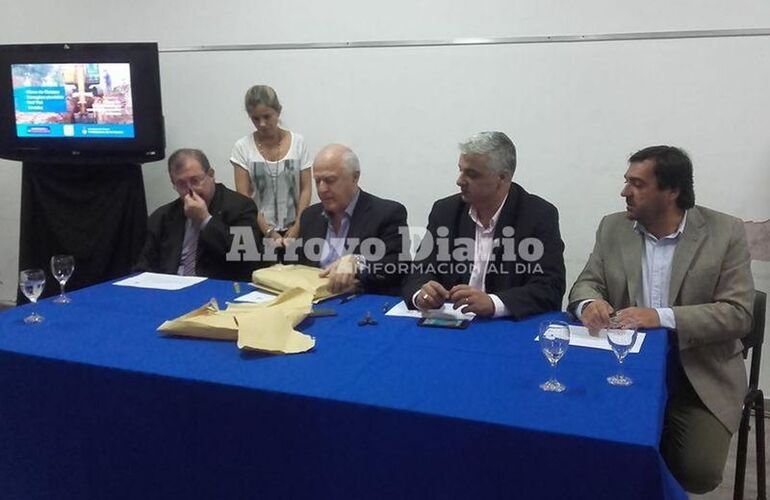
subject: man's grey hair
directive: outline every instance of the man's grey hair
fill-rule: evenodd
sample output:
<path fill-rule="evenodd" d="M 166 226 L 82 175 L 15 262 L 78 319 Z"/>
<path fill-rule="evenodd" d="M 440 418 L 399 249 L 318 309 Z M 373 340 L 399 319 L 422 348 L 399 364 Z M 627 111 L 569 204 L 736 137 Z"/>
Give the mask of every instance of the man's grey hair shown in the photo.
<path fill-rule="evenodd" d="M 199 149 L 187 148 L 182 148 L 175 151 L 168 159 L 168 170 L 170 174 L 175 172 L 182 168 L 186 164 L 187 160 L 191 158 L 197 161 L 202 167 L 204 172 L 208 172 L 211 167 L 208 159 L 204 153 Z"/>
<path fill-rule="evenodd" d="M 246 93 L 244 99 L 244 104 L 247 114 L 260 105 L 263 105 L 272 109 L 279 113 L 281 112 L 282 107 L 279 101 L 277 94 L 273 88 L 267 85 L 254 85 Z"/>
<path fill-rule="evenodd" d="M 484 155 L 488 156 L 487 167 L 495 172 L 508 173 L 513 177 L 516 167 L 516 152 L 515 145 L 505 133 L 497 131 L 485 131 L 475 134 L 459 144 L 459 148 L 462 154 L 471 155 Z"/>
<path fill-rule="evenodd" d="M 360 175 L 360 162 L 358 157 L 353 151 L 348 148 L 342 155 L 342 164 L 345 169 L 349 173 L 353 175 Z"/>

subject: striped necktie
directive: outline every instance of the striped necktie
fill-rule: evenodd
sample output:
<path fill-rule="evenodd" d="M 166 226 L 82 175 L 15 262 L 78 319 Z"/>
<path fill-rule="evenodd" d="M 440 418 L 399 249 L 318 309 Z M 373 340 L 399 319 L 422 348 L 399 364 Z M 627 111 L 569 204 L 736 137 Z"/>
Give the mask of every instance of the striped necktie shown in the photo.
<path fill-rule="evenodd" d="M 183 243 L 181 261 L 182 259 L 181 274 L 185 276 L 196 276 L 196 264 L 198 252 L 198 242 L 200 230 L 199 225 L 194 223 L 188 219 L 186 225 L 185 233 Z"/>

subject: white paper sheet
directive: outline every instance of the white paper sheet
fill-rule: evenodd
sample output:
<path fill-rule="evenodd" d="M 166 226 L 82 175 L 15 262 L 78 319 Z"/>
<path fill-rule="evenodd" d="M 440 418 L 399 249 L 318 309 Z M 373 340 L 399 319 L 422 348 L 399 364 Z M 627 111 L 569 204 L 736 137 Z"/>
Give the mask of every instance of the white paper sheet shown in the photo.
<path fill-rule="evenodd" d="M 262 303 L 270 301 L 275 299 L 278 295 L 271 294 L 260 290 L 256 290 L 251 292 L 233 299 L 238 302 L 257 303 Z"/>
<path fill-rule="evenodd" d="M 178 290 L 192 286 L 208 279 L 203 277 L 172 275 L 147 272 L 112 283 L 118 286 L 122 286 L 166 290 Z"/>
<path fill-rule="evenodd" d="M 606 337 L 606 331 L 601 329 L 597 337 L 590 335 L 587 328 L 583 326 L 570 325 L 570 346 L 575 346 L 606 350 L 612 350 Z M 644 332 L 638 332 L 636 342 L 629 351 L 630 354 L 634 354 L 639 353 L 646 335 Z M 539 335 L 534 339 L 539 342 Z"/>
<path fill-rule="evenodd" d="M 440 318 L 463 319 L 471 320 L 476 317 L 474 313 L 461 313 L 459 309 L 457 310 L 453 309 L 453 305 L 450 303 L 445 303 L 442 309 L 431 310 L 423 312 L 419 310 L 412 310 L 408 309 L 404 301 L 401 301 L 391 308 L 386 314 L 386 316 L 395 316 L 421 318 L 423 317 L 430 318 Z"/>

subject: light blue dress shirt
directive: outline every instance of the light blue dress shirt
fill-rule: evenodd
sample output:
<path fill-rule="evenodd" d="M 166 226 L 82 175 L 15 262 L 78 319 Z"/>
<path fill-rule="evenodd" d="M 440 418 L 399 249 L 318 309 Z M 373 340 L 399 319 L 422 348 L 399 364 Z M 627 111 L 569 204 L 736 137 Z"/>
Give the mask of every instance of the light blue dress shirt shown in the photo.
<path fill-rule="evenodd" d="M 676 329 L 676 324 L 673 311 L 669 306 L 669 293 L 673 258 L 676 247 L 681 238 L 686 222 L 686 211 L 676 231 L 659 239 L 652 235 L 639 223 L 635 222 L 634 229 L 642 235 L 645 243 L 642 254 L 642 298 L 637 301 L 642 307 L 655 308 L 659 317 L 661 326 L 671 329 Z"/>
<path fill-rule="evenodd" d="M 648 232 L 644 226 L 635 221 L 634 230 L 638 232 L 644 240 L 641 262 L 642 270 L 642 284 L 641 297 L 637 297 L 636 302 L 641 307 L 654 308 L 659 316 L 660 325 L 671 330 L 676 329 L 675 317 L 672 309 L 668 307 L 672 265 L 675 250 L 684 230 L 687 216 L 686 211 L 676 231 L 659 239 Z M 589 299 L 580 303 L 577 309 L 578 317 L 582 319 L 582 312 L 586 305 L 593 300 Z"/>
<path fill-rule="evenodd" d="M 327 231 L 320 261 L 320 267 L 324 269 L 348 253 L 345 249 L 345 245 L 348 234 L 353 213 L 360 195 L 360 190 L 358 190 L 348 205 L 345 209 L 340 225 L 339 231 L 335 231 L 332 222 L 331 216 L 324 211 L 322 215 L 327 221 Z"/>

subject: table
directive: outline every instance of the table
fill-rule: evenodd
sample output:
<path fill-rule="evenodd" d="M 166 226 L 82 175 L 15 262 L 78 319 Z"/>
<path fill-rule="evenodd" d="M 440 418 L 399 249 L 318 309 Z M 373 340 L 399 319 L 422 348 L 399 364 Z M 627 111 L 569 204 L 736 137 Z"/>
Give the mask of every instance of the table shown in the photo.
<path fill-rule="evenodd" d="M 551 498 L 624 499 L 687 498 L 668 472 L 657 450 L 665 402 L 667 339 L 664 331 L 650 331 L 640 354 L 628 356 L 627 371 L 636 381 L 630 388 L 609 387 L 604 378 L 617 368 L 611 352 L 572 347 L 558 367 L 559 378 L 569 387 L 563 394 L 544 393 L 538 387 L 550 370 L 533 337 L 541 320 L 563 316 L 560 312 L 519 322 L 508 320 L 474 321 L 466 331 L 416 327 L 414 319 L 383 316 L 383 307 L 399 299 L 365 294 L 342 305 L 338 298 L 323 304 L 338 311 L 338 316 L 306 319 L 299 328 L 316 337 L 317 345 L 311 353 L 287 356 L 240 352 L 234 342 L 162 337 L 154 330 L 160 323 L 198 307 L 214 296 L 222 304 L 235 297 L 232 283 L 210 280 L 177 292 L 120 287 L 105 283 L 72 293 L 73 304 L 59 306 L 46 299 L 35 307 L 47 318 L 43 325 L 23 325 L 29 304 L 0 313 L 0 496 L 4 499 L 49 499 L 434 498 Z M 375 326 L 356 326 L 367 310 L 379 323 Z"/>

